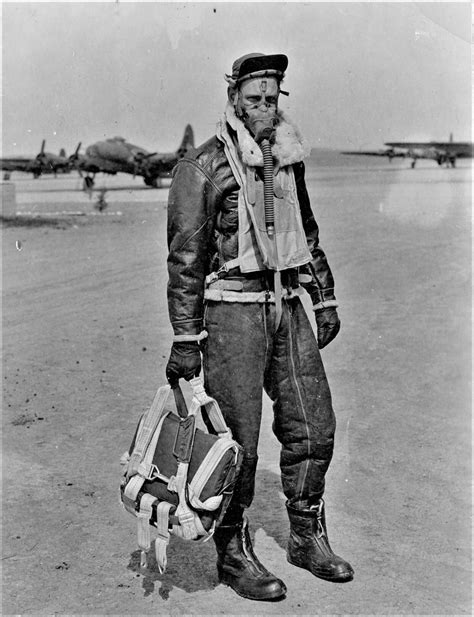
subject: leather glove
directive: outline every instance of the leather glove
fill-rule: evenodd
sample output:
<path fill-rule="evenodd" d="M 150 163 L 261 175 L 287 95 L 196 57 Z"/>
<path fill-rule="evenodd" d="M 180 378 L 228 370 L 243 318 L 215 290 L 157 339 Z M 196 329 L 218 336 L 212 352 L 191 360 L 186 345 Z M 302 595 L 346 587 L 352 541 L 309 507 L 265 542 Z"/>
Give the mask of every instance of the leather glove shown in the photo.
<path fill-rule="evenodd" d="M 177 342 L 173 343 L 169 359 L 166 368 L 166 376 L 172 388 L 177 386 L 181 377 L 188 381 L 200 374 L 201 368 L 201 357 L 199 345 L 198 341 L 191 341 L 189 342 Z"/>
<path fill-rule="evenodd" d="M 318 336 L 317 337 L 319 350 L 323 348 L 331 342 L 337 335 L 340 329 L 340 322 L 336 308 L 330 307 L 315 311 L 315 315 L 316 319 Z"/>

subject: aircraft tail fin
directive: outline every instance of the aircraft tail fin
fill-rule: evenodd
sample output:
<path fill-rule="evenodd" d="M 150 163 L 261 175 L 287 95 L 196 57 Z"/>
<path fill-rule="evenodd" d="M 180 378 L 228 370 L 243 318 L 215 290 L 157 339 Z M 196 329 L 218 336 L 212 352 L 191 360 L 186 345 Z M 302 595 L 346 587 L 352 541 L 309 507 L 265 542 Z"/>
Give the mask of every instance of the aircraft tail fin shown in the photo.
<path fill-rule="evenodd" d="M 189 149 L 194 148 L 194 133 L 191 125 L 189 123 L 185 128 L 185 129 L 182 141 L 177 151 L 178 158 L 182 158 L 186 153 Z"/>

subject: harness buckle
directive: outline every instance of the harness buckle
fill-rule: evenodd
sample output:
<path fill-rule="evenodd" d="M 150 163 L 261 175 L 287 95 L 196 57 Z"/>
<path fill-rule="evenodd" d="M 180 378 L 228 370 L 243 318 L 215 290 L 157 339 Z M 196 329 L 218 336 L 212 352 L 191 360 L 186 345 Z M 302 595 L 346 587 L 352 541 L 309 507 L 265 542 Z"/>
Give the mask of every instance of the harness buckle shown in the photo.
<path fill-rule="evenodd" d="M 229 264 L 225 263 L 217 270 L 216 274 L 219 279 L 219 275 L 223 273 L 227 273 L 229 270 L 228 265 Z"/>
<path fill-rule="evenodd" d="M 215 271 L 206 276 L 206 284 L 209 285 L 215 282 L 220 279 L 219 278 L 218 273 Z"/>
<path fill-rule="evenodd" d="M 228 271 L 238 265 L 238 260 L 236 259 L 225 263 L 215 271 L 207 275 L 205 281 L 207 286 L 215 282 L 221 278 L 223 274 L 230 272 Z"/>

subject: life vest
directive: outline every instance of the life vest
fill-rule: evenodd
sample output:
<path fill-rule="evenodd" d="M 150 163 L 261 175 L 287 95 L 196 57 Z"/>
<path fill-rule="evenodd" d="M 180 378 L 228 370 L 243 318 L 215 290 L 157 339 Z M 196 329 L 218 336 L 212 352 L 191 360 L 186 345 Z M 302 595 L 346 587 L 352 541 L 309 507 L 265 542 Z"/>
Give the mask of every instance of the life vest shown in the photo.
<path fill-rule="evenodd" d="M 226 124 L 222 121 L 217 126 L 217 137 L 224 143 L 224 150 L 235 178 L 240 188 L 238 195 L 238 264 L 242 273 L 247 273 L 269 269 L 278 272 L 307 264 L 312 258 L 307 242 L 303 226 L 293 170 L 290 164 L 279 169 L 274 179 L 275 223 L 275 232 L 272 238 L 266 233 L 264 210 L 264 182 L 259 178 L 256 168 L 243 163 L 236 146 L 227 129 Z"/>

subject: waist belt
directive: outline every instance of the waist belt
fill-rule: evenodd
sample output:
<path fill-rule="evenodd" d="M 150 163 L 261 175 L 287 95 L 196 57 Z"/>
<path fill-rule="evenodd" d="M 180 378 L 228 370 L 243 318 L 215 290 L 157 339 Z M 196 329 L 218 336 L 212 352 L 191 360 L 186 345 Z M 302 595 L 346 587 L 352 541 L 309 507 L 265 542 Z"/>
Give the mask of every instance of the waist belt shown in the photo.
<path fill-rule="evenodd" d="M 241 274 L 237 268 L 228 273 L 224 272 L 218 276 L 209 276 L 206 281 L 208 289 L 215 289 L 248 292 L 275 291 L 275 272 L 270 270 L 245 274 Z M 311 281 L 311 276 L 299 273 L 297 269 L 290 269 L 280 272 L 281 278 L 281 286 L 288 289 L 297 289 L 301 283 L 305 283 Z"/>
<path fill-rule="evenodd" d="M 275 303 L 276 311 L 275 331 L 278 328 L 282 314 L 282 300 L 287 300 L 304 294 L 304 289 L 300 286 L 300 282 L 310 282 L 313 277 L 303 274 L 299 274 L 298 269 L 290 269 L 279 272 L 268 270 L 232 276 L 227 266 L 234 263 L 228 261 L 222 268 L 206 277 L 206 288 L 203 299 L 210 301 L 242 303 Z"/>
<path fill-rule="evenodd" d="M 241 303 L 276 304 L 274 291 L 261 291 L 257 292 L 247 291 L 237 291 L 232 289 L 221 288 L 209 288 L 204 291 L 204 299 L 207 301 Z M 294 289 L 285 289 L 280 299 L 287 301 L 300 296 L 306 293 L 302 287 Z"/>

